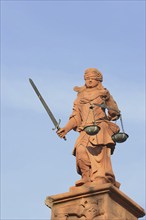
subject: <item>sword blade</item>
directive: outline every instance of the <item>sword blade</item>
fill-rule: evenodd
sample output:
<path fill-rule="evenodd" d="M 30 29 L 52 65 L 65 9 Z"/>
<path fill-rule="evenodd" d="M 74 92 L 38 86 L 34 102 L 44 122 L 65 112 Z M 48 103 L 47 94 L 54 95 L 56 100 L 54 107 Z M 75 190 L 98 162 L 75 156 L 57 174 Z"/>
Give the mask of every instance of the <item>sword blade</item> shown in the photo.
<path fill-rule="evenodd" d="M 49 116 L 55 127 L 55 129 L 56 127 L 58 131 L 60 129 L 59 124 L 55 118 L 53 114 L 43 98 L 39 91 L 34 83 L 32 79 L 29 79 L 29 81 L 34 90 L 41 102 Z"/>

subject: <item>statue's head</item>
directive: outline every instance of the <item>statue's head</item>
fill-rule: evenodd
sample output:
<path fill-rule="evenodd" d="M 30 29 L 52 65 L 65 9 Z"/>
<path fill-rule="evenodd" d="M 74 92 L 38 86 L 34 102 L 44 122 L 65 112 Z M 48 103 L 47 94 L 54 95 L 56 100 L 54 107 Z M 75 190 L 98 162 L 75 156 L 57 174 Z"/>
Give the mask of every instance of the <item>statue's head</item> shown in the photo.
<path fill-rule="evenodd" d="M 94 68 L 89 68 L 85 70 L 84 76 L 86 87 L 91 88 L 95 87 L 104 80 L 103 79 L 102 73 L 98 70 L 99 69 Z"/>
<path fill-rule="evenodd" d="M 94 68 L 89 68 L 85 70 L 84 74 L 84 78 L 86 78 L 92 75 L 92 77 L 93 77 L 97 80 L 101 82 L 103 81 L 103 75 L 102 74 L 98 69 Z"/>

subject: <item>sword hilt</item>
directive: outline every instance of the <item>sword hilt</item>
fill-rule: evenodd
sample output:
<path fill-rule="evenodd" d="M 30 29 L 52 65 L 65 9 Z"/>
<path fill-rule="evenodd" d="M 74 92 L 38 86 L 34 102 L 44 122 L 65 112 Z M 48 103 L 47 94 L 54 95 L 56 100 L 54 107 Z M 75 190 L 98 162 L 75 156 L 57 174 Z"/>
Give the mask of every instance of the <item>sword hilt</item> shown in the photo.
<path fill-rule="evenodd" d="M 65 135 L 63 138 L 65 141 L 67 140 Z M 58 132 L 60 130 L 60 126 L 57 130 Z"/>
<path fill-rule="evenodd" d="M 51 129 L 54 130 L 56 129 L 59 130 L 60 128 L 61 119 L 59 119 L 59 122 L 54 126 L 56 127 Z"/>
<path fill-rule="evenodd" d="M 66 141 L 67 140 L 65 136 L 62 138 Z"/>
<path fill-rule="evenodd" d="M 51 129 L 53 130 L 57 129 L 58 132 L 60 130 L 60 126 L 61 120 L 60 118 L 59 121 L 57 125 L 55 126 L 56 127 Z M 65 136 L 62 138 L 66 141 L 67 140 Z"/>

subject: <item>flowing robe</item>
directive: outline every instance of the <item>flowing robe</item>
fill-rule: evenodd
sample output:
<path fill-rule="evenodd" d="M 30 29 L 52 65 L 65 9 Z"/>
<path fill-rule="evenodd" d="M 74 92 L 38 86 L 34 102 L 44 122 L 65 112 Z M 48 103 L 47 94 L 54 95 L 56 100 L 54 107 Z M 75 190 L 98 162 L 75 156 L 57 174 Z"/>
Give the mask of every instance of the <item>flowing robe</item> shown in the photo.
<path fill-rule="evenodd" d="M 74 146 L 73 155 L 76 156 L 77 170 L 78 174 L 82 174 L 78 162 L 80 159 L 86 163 L 86 165 L 90 167 L 90 177 L 91 181 L 97 180 L 99 178 L 104 178 L 108 182 L 114 182 L 115 180 L 114 174 L 112 168 L 110 157 L 110 154 L 113 153 L 115 147 L 115 143 L 112 139 L 112 135 L 116 133 L 120 130 L 116 124 L 110 121 L 118 117 L 119 113 L 119 110 L 117 105 L 113 98 L 110 94 L 108 90 L 104 88 L 105 89 L 92 88 L 94 89 L 85 89 L 79 92 L 76 99 L 74 103 L 72 115 L 70 116 L 70 120 L 72 117 L 76 121 L 76 125 L 73 129 L 79 132 L 79 136 Z M 95 135 L 88 135 L 84 130 L 85 127 L 95 124 L 100 128 L 99 132 Z M 107 113 L 104 108 L 101 108 L 100 104 L 103 104 L 103 100 L 110 109 Z M 93 108 L 90 108 L 92 104 Z"/>

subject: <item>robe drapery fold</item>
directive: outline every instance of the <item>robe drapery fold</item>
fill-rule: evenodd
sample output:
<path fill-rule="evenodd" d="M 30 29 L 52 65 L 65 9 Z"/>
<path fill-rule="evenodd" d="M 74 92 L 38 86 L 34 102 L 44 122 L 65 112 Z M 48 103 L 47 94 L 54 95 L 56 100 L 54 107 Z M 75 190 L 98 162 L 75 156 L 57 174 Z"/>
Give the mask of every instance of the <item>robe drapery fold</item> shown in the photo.
<path fill-rule="evenodd" d="M 109 181 L 114 181 L 115 179 L 111 164 L 110 155 L 110 151 L 112 148 L 112 154 L 116 143 L 112 139 L 112 135 L 119 132 L 119 128 L 116 124 L 112 122 L 112 119 L 118 117 L 120 112 L 116 103 L 111 95 L 107 89 L 101 89 L 95 88 L 89 90 L 85 89 L 81 92 L 79 92 L 77 98 L 74 103 L 72 115 L 71 114 L 70 119 L 74 118 L 76 126 L 73 129 L 79 132 L 79 136 L 76 141 L 73 151 L 73 155 L 76 156 L 76 160 L 77 168 L 78 173 L 81 174 L 80 169 L 78 163 L 79 160 L 84 160 L 90 167 L 90 177 L 92 181 L 99 178 L 105 178 Z M 95 124 L 99 127 L 99 132 L 95 135 L 88 135 L 84 130 L 85 127 Z M 107 111 L 99 105 L 104 103 L 111 108 Z M 87 160 L 88 157 L 88 162 Z"/>

